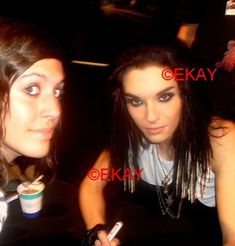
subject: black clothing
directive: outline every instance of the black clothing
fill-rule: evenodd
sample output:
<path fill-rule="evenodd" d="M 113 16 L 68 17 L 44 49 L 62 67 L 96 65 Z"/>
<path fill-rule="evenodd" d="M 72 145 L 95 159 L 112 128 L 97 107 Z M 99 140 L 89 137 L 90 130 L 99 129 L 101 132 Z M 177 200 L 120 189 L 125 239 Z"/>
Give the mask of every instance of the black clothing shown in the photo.
<path fill-rule="evenodd" d="M 142 180 L 137 183 L 136 191 L 131 194 L 126 194 L 117 207 L 117 199 L 115 204 L 116 208 L 112 208 L 112 212 L 107 216 L 110 217 L 107 221 L 111 221 L 111 223 L 121 220 L 124 222 L 124 226 L 119 233 L 118 236 L 124 246 L 139 245 L 188 245 L 197 245 L 217 246 L 222 245 L 222 235 L 220 229 L 216 207 L 208 207 L 197 201 L 193 204 L 187 201 L 184 201 L 180 219 L 174 219 L 167 215 L 163 215 L 162 216 L 155 185 L 151 185 Z M 112 206 L 109 199 L 108 206 Z"/>

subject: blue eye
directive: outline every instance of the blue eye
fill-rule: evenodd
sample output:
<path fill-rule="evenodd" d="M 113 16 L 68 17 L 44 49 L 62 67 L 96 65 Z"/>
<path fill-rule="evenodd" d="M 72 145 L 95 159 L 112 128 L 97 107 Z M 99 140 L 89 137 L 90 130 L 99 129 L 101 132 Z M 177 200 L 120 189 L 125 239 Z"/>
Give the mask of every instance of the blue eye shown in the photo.
<path fill-rule="evenodd" d="M 38 95 L 40 91 L 38 86 L 34 85 L 30 86 L 25 89 L 25 92 L 29 95 L 33 95 L 31 96 Z"/>

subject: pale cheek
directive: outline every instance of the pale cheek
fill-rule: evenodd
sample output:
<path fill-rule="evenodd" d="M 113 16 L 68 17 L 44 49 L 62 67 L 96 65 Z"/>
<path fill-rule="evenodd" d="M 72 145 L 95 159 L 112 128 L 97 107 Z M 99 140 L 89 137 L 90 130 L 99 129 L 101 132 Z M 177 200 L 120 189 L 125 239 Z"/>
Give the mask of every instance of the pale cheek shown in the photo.
<path fill-rule="evenodd" d="M 27 104 L 27 105 L 20 103 L 12 103 L 10 107 L 10 112 L 8 112 L 6 116 L 5 125 L 7 136 L 11 138 L 15 135 L 16 136 L 21 136 L 31 127 L 35 117 L 36 112 L 35 107 L 32 106 L 34 105 Z"/>
<path fill-rule="evenodd" d="M 37 107 L 34 102 L 29 103 L 29 102 L 20 103 L 15 102 L 17 103 L 13 103 L 11 107 L 11 115 L 12 121 L 16 121 L 18 120 L 27 122 L 28 121 L 35 118 L 35 116 L 37 113 Z"/>
<path fill-rule="evenodd" d="M 18 136 L 23 135 L 24 132 L 25 122 L 26 119 L 19 114 L 16 113 L 12 111 L 10 115 L 7 115 L 4 125 L 5 125 L 6 137 L 6 139 L 4 140 L 8 141 L 18 137 Z"/>

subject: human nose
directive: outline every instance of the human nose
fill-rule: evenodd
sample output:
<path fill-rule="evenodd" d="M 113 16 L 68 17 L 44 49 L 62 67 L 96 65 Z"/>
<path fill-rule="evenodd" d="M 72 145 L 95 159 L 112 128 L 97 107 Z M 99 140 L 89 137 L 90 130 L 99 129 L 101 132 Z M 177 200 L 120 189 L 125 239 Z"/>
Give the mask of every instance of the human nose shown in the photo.
<path fill-rule="evenodd" d="M 154 122 L 158 120 L 159 118 L 159 110 L 157 105 L 155 104 L 157 103 L 149 103 L 146 108 L 146 118 L 148 122 Z"/>
<path fill-rule="evenodd" d="M 52 96 L 48 96 L 45 98 L 43 100 L 41 111 L 42 116 L 46 118 L 53 119 L 55 119 L 59 117 L 61 113 L 61 104 L 57 97 L 56 99 L 53 94 Z"/>

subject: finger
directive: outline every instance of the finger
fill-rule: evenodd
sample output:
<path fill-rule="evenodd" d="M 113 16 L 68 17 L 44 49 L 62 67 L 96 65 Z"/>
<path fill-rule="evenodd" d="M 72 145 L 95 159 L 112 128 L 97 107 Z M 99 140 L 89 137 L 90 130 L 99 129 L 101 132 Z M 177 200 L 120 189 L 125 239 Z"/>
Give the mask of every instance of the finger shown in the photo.
<path fill-rule="evenodd" d="M 101 244 L 100 240 L 96 240 L 95 242 L 95 246 L 101 246 Z"/>
<path fill-rule="evenodd" d="M 97 234 L 102 246 L 110 246 L 111 245 L 107 237 L 107 232 L 102 230 L 103 231 L 98 231 L 98 233 Z"/>
<path fill-rule="evenodd" d="M 111 246 L 117 246 L 121 245 L 121 243 L 119 239 L 118 238 L 114 238 L 111 243 Z"/>

